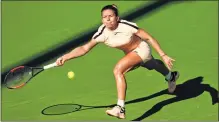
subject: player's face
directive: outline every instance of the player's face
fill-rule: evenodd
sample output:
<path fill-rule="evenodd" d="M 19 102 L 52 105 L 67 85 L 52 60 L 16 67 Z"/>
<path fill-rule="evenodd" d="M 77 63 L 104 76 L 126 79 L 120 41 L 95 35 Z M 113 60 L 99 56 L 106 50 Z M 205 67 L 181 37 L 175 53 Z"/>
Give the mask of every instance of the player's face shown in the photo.
<path fill-rule="evenodd" d="M 114 10 L 109 9 L 105 10 L 102 12 L 102 22 L 107 28 L 112 30 L 116 29 L 117 25 L 118 25 L 119 17 L 115 15 L 116 14 L 112 11 Z"/>

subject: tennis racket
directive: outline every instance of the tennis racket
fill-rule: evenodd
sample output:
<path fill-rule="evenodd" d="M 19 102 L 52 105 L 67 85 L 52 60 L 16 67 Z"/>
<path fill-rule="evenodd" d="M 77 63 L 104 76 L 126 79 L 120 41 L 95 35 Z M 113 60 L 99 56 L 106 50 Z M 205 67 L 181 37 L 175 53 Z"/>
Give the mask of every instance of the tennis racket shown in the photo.
<path fill-rule="evenodd" d="M 15 89 L 20 88 L 24 86 L 26 84 L 34 77 L 38 74 L 47 69 L 57 66 L 56 62 L 42 67 L 35 67 L 23 66 L 19 66 L 14 68 L 9 71 L 5 77 L 4 81 L 4 85 L 5 84 L 7 88 L 11 89 Z"/>

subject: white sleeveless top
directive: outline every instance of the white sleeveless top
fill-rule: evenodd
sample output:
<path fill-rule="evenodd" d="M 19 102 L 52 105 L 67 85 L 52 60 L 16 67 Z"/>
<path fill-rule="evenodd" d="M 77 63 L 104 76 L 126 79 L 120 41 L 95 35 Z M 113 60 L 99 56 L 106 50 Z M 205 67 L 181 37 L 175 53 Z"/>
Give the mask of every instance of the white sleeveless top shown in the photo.
<path fill-rule="evenodd" d="M 133 34 L 137 32 L 139 28 L 138 27 L 136 23 L 131 22 L 124 20 L 120 20 L 118 26 L 115 30 L 110 30 L 105 27 L 106 26 L 102 24 L 98 29 L 98 31 L 93 35 L 92 39 L 99 43 L 100 42 L 104 43 L 110 47 L 119 47 L 127 44 L 131 42 L 133 37 Z"/>

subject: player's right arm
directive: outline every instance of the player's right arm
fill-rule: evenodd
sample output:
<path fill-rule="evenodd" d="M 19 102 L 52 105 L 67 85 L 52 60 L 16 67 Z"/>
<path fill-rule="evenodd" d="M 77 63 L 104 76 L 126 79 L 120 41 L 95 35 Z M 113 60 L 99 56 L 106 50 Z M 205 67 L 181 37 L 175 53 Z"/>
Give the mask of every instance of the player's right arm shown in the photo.
<path fill-rule="evenodd" d="M 106 38 L 105 39 L 104 32 L 105 27 L 106 26 L 102 25 L 98 28 L 98 30 L 93 36 L 91 40 L 92 41 L 90 41 L 84 45 L 76 48 L 70 52 L 57 59 L 56 63 L 57 63 L 58 66 L 62 65 L 66 62 L 65 61 L 75 58 L 82 56 L 89 52 L 94 46 L 101 42 L 104 42 Z"/>
<path fill-rule="evenodd" d="M 66 62 L 65 61 L 75 58 L 82 56 L 89 52 L 96 44 L 97 46 L 97 42 L 96 41 L 92 39 L 92 40 L 85 44 L 86 45 L 80 46 L 74 49 L 70 52 L 64 55 L 59 58 L 58 58 L 56 62 L 58 66 L 62 65 Z"/>

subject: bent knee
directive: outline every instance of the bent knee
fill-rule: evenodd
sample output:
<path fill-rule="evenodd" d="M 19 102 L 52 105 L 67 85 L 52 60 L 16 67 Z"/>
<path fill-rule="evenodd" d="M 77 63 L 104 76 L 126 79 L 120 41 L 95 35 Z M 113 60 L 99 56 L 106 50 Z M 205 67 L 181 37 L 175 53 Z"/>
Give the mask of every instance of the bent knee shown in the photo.
<path fill-rule="evenodd" d="M 151 59 L 153 60 L 150 60 L 144 63 L 145 64 L 141 65 L 149 70 L 151 70 L 155 69 L 156 64 L 155 60 Z"/>
<path fill-rule="evenodd" d="M 164 64 L 162 60 L 158 59 L 155 59 L 156 63 L 159 64 Z"/>
<path fill-rule="evenodd" d="M 120 68 L 119 67 L 115 67 L 113 71 L 114 75 L 122 74 L 122 72 Z"/>
<path fill-rule="evenodd" d="M 152 70 L 156 69 L 157 66 L 163 64 L 163 62 L 161 60 L 157 59 L 152 59 L 144 63 L 143 67 L 147 68 L 148 70 Z"/>
<path fill-rule="evenodd" d="M 121 67 L 122 66 L 116 66 L 113 71 L 114 75 L 123 75 L 124 73 L 124 72 Z"/>

